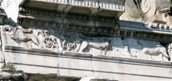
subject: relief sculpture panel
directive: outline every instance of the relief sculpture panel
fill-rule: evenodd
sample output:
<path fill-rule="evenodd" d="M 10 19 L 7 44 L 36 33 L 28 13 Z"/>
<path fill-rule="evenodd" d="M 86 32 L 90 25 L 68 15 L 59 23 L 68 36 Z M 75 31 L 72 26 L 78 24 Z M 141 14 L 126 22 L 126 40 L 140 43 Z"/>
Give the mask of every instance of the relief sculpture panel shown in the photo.
<path fill-rule="evenodd" d="M 157 41 L 151 41 L 139 39 L 126 38 L 116 37 L 105 37 L 101 36 L 85 35 L 84 33 L 72 32 L 67 31 L 63 30 L 44 29 L 30 28 L 26 29 L 20 26 L 16 27 L 11 27 L 7 26 L 2 28 L 2 33 L 3 33 L 2 37 L 5 38 L 3 42 L 8 46 L 16 46 L 29 48 L 46 49 L 56 52 L 61 51 L 69 51 L 74 53 L 79 52 L 77 53 L 91 54 L 94 56 L 99 55 L 112 56 L 119 57 L 132 58 L 149 60 L 164 61 L 170 61 L 172 55 L 170 51 L 171 47 L 171 43 L 167 45 L 167 49 L 163 46 Z"/>

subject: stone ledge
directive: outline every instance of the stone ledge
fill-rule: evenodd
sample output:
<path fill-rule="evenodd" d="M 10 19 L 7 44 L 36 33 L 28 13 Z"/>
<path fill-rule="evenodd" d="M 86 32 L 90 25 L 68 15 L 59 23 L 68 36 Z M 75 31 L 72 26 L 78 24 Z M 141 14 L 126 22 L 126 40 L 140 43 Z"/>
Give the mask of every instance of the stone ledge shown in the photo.
<path fill-rule="evenodd" d="M 126 64 L 141 65 L 149 66 L 156 67 L 157 67 L 172 68 L 172 63 L 170 62 L 155 61 L 151 60 L 147 60 L 141 59 L 131 58 L 117 57 L 103 56 L 93 56 L 92 60 L 95 61 L 100 61 L 104 62 L 102 61 L 106 62 L 119 63 Z"/>
<path fill-rule="evenodd" d="M 62 56 L 61 57 L 69 56 L 69 57 L 73 56 L 71 57 L 79 57 L 88 58 L 92 58 L 93 57 L 92 54 L 85 53 L 73 52 L 68 51 L 64 51 Z"/>
<path fill-rule="evenodd" d="M 24 3 L 23 6 L 27 6 L 32 7 L 46 9 L 55 10 L 67 12 L 81 13 L 85 14 L 94 15 L 94 14 L 107 16 L 113 17 L 115 17 L 119 18 L 125 10 L 124 5 L 125 0 L 110 0 L 112 1 L 108 0 L 31 0 L 29 1 Z"/>
<path fill-rule="evenodd" d="M 81 59 L 86 60 L 99 61 L 106 62 L 117 63 L 128 64 L 139 65 L 143 65 L 157 67 L 172 68 L 172 63 L 170 62 L 155 61 L 149 60 L 140 59 L 128 58 L 120 57 L 104 56 L 105 55 L 94 56 L 91 54 L 82 53 L 72 52 L 65 51 L 61 52 L 54 52 L 50 50 L 40 49 L 31 48 L 31 49 L 19 47 L 10 46 L 6 46 L 5 48 L 5 52 L 15 53 L 24 54 L 38 55 L 43 56 L 48 56 L 59 57 L 66 58 Z"/>
<path fill-rule="evenodd" d="M 131 76 L 135 76 L 140 77 L 138 76 L 155 78 L 159 79 L 157 78 L 162 79 L 162 78 L 165 79 L 172 79 L 172 77 L 168 76 L 160 75 L 162 76 L 157 75 L 143 74 L 130 73 L 126 72 L 117 72 L 119 71 L 114 72 L 108 71 L 97 70 L 93 69 L 95 70 L 85 69 L 74 68 L 68 67 L 61 67 L 57 66 L 59 67 L 54 67 L 46 65 L 42 65 L 28 64 L 21 63 L 9 62 L 9 63 L 14 65 L 18 67 L 19 66 L 32 67 L 32 68 L 36 67 L 43 68 L 55 69 L 59 71 L 60 70 L 59 74 L 58 72 L 57 75 L 57 76 L 64 77 L 78 77 L 78 78 L 82 76 L 82 74 L 76 74 L 79 73 L 87 73 L 85 74 L 89 73 L 87 74 L 92 73 L 90 72 L 97 74 L 95 75 L 99 75 L 103 73 L 103 74 L 110 75 L 126 75 L 124 76 L 128 75 Z M 76 75 L 72 75 L 70 74 L 68 75 L 64 74 L 66 69 L 67 72 L 68 71 L 69 71 Z M 106 77 L 107 79 L 107 76 L 102 76 L 101 77 L 97 77 L 95 78 L 101 79 L 99 78 L 104 78 Z M 34 74 L 36 73 L 30 72 L 25 72 L 30 74 Z M 54 74 L 56 73 L 48 73 L 49 74 Z M 113 79 L 108 78 L 108 79 L 113 80 Z M 95 77 L 95 76 L 92 75 L 92 77 Z M 44 73 L 44 74 L 48 74 L 46 73 Z M 79 75 L 81 76 L 78 76 Z"/>
<path fill-rule="evenodd" d="M 155 23 L 144 23 L 140 22 L 126 21 L 121 20 L 120 22 L 119 20 L 119 25 L 120 29 L 134 30 L 133 31 L 135 30 L 136 31 L 151 32 L 153 32 L 161 34 L 170 34 L 171 36 L 172 32 L 171 34 L 172 29 L 172 25 L 168 25 Z"/>
<path fill-rule="evenodd" d="M 155 61 L 136 59 L 119 57 L 101 56 L 92 56 L 91 54 L 87 54 L 77 53 L 73 52 L 74 54 L 71 52 L 62 52 L 62 54 L 58 55 L 54 55 L 54 53 L 53 52 L 45 55 L 44 54 L 32 52 L 34 54 L 30 54 L 24 53 L 21 51 L 30 50 L 34 50 L 32 49 L 22 49 L 21 47 L 17 47 L 7 46 L 5 50 L 5 57 L 6 62 L 14 65 L 17 69 L 18 70 L 22 70 L 27 73 L 38 74 L 57 74 L 57 76 L 74 77 L 96 77 L 96 79 L 105 78 L 107 78 L 111 80 L 120 80 L 120 78 L 129 80 L 127 79 L 137 80 L 139 76 L 139 78 L 143 78 L 144 80 L 161 79 L 168 79 L 166 80 L 172 79 L 171 74 L 171 69 L 172 67 L 171 62 L 165 62 Z M 13 49 L 13 52 L 11 48 L 18 48 L 14 50 Z M 157 73 L 157 71 L 158 70 L 161 72 Z"/>
<path fill-rule="evenodd" d="M 57 57 L 62 54 L 64 53 L 60 52 L 54 52 L 50 50 L 45 49 L 31 48 L 18 47 L 10 46 L 5 46 L 5 52 L 18 53 L 27 54 L 36 55 L 49 56 L 53 56 Z"/>

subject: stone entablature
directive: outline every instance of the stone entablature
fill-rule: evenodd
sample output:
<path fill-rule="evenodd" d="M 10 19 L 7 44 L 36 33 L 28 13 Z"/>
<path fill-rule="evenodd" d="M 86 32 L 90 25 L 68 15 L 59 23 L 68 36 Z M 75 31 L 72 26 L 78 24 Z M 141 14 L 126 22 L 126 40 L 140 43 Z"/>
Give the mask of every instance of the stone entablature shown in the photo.
<path fill-rule="evenodd" d="M 124 4 L 125 0 L 30 0 L 30 1 L 23 4 L 24 6 L 28 6 L 37 8 L 48 9 L 60 11 L 67 13 L 68 12 L 80 13 L 92 15 L 99 15 L 110 16 L 119 18 L 120 15 L 125 11 Z"/>
<path fill-rule="evenodd" d="M 4 55 L 6 59 L 6 63 L 7 62 L 14 65 L 17 69 L 22 70 L 27 73 L 36 74 L 53 74 L 57 76 L 66 77 L 79 77 L 77 78 L 86 77 L 95 77 L 96 79 L 100 79 L 105 78 L 110 80 L 137 80 L 141 78 L 142 78 L 142 80 L 163 80 L 167 81 L 172 79 L 171 74 L 171 62 L 167 62 L 155 61 L 136 59 L 120 57 L 104 56 L 93 56 L 90 54 L 86 54 L 70 52 L 52 52 L 48 50 L 43 49 L 27 48 L 11 46 L 6 46 L 5 48 L 6 54 Z M 25 59 L 21 61 L 21 58 Z M 10 57 L 13 59 L 8 59 Z M 47 52 L 45 53 L 42 52 Z M 38 68 L 36 69 L 33 68 Z"/>
<path fill-rule="evenodd" d="M 46 21 L 50 21 L 55 22 L 69 24 L 69 23 L 72 24 L 72 23 L 78 25 L 94 27 L 108 27 L 118 29 L 118 28 L 122 29 L 138 31 L 145 32 L 154 32 L 162 34 L 170 34 L 170 33 L 172 30 L 172 26 L 170 25 L 161 24 L 153 23 L 144 23 L 140 22 L 126 21 L 119 20 L 113 17 L 99 16 L 94 16 L 81 14 L 73 13 L 66 13 L 54 11 L 48 10 L 44 10 L 31 8 L 25 7 L 21 7 L 20 9 L 20 13 L 19 17 L 22 18 L 27 18 Z M 42 18 L 45 17 L 47 18 Z"/>
<path fill-rule="evenodd" d="M 54 29 L 50 27 L 45 29 L 40 27 L 41 26 L 35 27 L 35 25 L 27 29 L 20 27 L 22 26 L 16 27 L 5 26 L 1 27 L 1 37 L 6 39 L 2 39 L 3 46 L 1 47 L 12 46 L 16 46 L 26 48 L 30 48 L 47 49 L 53 51 L 54 53 L 58 53 L 64 51 L 69 51 L 72 53 L 80 53 L 78 54 L 88 53 L 97 56 L 97 55 L 110 56 L 125 56 L 130 58 L 145 59 L 152 60 L 165 61 L 169 61 L 171 57 L 171 53 L 170 55 L 168 55 L 166 51 L 170 51 L 168 53 L 170 53 L 171 49 L 170 45 L 172 44 L 166 45 L 170 47 L 168 48 L 164 48 L 166 47 L 159 45 L 161 44 L 157 40 L 161 41 L 166 42 L 170 42 L 170 41 L 172 37 L 170 37 L 163 35 L 159 35 L 151 33 L 139 32 L 135 32 L 124 30 L 116 30 L 115 34 L 116 33 L 119 37 L 108 37 L 98 36 L 94 34 L 89 35 L 88 37 L 89 28 L 81 27 L 85 30 L 84 35 L 82 31 L 75 31 L 75 32 L 70 29 L 62 30 L 62 28 Z M 150 50 L 155 50 L 156 53 L 151 55 L 147 54 L 143 50 L 144 48 L 148 48 L 148 47 L 152 49 Z M 31 52 L 26 50 L 26 53 Z M 139 39 L 132 39 L 134 38 L 141 38 Z M 149 41 L 151 40 L 155 40 L 157 41 Z M 44 53 L 49 53 L 49 51 L 48 51 Z M 143 39 L 147 39 L 148 40 L 143 40 Z M 98 33 L 100 32 L 96 32 L 94 33 Z M 40 52 L 37 50 L 36 50 L 36 51 Z M 163 52 L 163 54 L 160 53 Z"/>
<path fill-rule="evenodd" d="M 158 79 L 164 80 L 168 80 L 172 79 L 171 65 L 172 57 L 172 43 L 171 26 L 167 25 L 158 24 L 152 23 L 143 23 L 139 22 L 123 21 L 119 20 L 120 14 L 124 12 L 116 9 L 123 9 L 119 6 L 114 6 L 117 8 L 113 8 L 113 5 L 114 4 L 118 3 L 123 5 L 124 0 L 117 0 L 106 2 L 100 2 L 106 0 L 29 0 L 22 4 L 19 12 L 19 16 L 14 16 L 18 18 L 18 25 L 13 27 L 9 24 L 5 25 L 4 24 L 0 26 L 0 59 L 0 66 L 2 66 L 9 63 L 15 66 L 18 70 L 22 70 L 27 73 L 40 74 L 51 74 L 62 77 L 94 77 L 97 79 L 102 78 L 106 78 L 112 80 L 136 80 L 140 79 L 147 80 L 154 80 Z M 115 10 L 111 10 L 112 8 Z"/>
<path fill-rule="evenodd" d="M 73 21 L 73 18 L 76 22 L 76 20 L 83 21 L 94 21 L 92 22 L 96 21 L 94 22 L 108 23 L 112 24 L 115 23 L 113 24 L 118 24 L 118 19 L 114 17 L 98 16 L 94 15 L 90 15 L 75 13 L 68 13 L 60 12 L 52 10 L 53 11 L 49 10 L 41 9 L 32 8 L 24 7 L 20 7 L 20 13 L 19 17 L 20 15 L 29 16 L 37 16 L 37 18 L 40 17 L 48 17 L 52 18 L 50 17 L 57 18 L 63 18 L 63 20 L 66 19 L 72 19 Z"/>
<path fill-rule="evenodd" d="M 142 39 L 155 40 L 163 42 L 171 42 L 172 40 L 172 36 L 170 34 L 172 33 L 163 32 L 165 31 L 157 32 L 157 33 L 153 31 L 144 29 L 140 29 L 138 25 L 138 29 L 137 27 L 132 28 L 128 27 L 124 28 L 124 27 L 117 28 L 119 27 L 105 27 L 107 26 L 101 27 L 95 27 L 94 25 L 90 26 L 86 25 L 88 26 L 73 24 L 67 24 L 62 22 L 62 23 L 47 21 L 31 19 L 27 18 L 21 18 L 20 22 L 20 26 L 21 25 L 25 27 L 34 27 L 39 28 L 41 27 L 43 29 L 48 29 L 50 28 L 56 30 L 62 30 L 76 32 L 86 33 L 98 35 L 103 35 L 114 36 L 130 38 L 138 38 Z"/>
<path fill-rule="evenodd" d="M 147 28 L 143 29 L 140 29 L 139 26 L 133 27 L 124 27 L 120 26 L 119 28 L 117 27 L 105 27 L 107 26 L 101 27 L 96 27 L 93 25 L 88 26 L 87 24 L 87 26 L 85 25 L 69 24 L 61 22 L 62 23 L 48 21 L 38 20 L 26 18 L 21 18 L 21 20 L 19 20 L 19 24 L 22 26 L 29 28 L 29 27 L 33 27 L 45 29 L 49 29 L 50 28 L 56 30 L 62 30 L 76 32 L 87 33 L 95 35 L 100 35 L 115 36 L 120 37 L 133 38 L 137 38 L 151 40 L 155 40 L 163 42 L 171 42 L 172 40 L 172 36 L 169 34 L 172 34 L 161 30 L 160 30 L 156 32 L 151 30 Z M 147 29 L 149 30 L 146 30 Z"/>
<path fill-rule="evenodd" d="M 152 40 L 156 40 L 164 42 L 169 42 L 172 40 L 171 37 L 171 27 L 170 25 L 166 25 L 153 23 L 146 23 L 129 21 L 125 21 L 119 20 L 114 17 L 98 16 L 94 16 L 76 13 L 67 13 L 59 12 L 51 10 L 39 9 L 27 7 L 21 7 L 20 10 L 19 20 L 19 24 L 23 26 L 28 28 L 31 27 L 35 27 L 40 28 L 47 29 L 51 28 L 55 30 L 64 30 L 69 31 L 86 33 L 98 35 L 103 35 L 114 36 L 132 38 L 138 38 Z"/>

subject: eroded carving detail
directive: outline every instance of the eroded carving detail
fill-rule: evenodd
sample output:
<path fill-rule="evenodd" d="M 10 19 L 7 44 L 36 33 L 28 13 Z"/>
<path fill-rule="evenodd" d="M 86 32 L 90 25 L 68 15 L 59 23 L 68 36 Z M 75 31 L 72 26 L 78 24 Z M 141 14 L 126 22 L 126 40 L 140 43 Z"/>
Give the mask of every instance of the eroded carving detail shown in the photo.
<path fill-rule="evenodd" d="M 59 38 L 53 35 L 47 30 L 39 30 L 38 32 L 38 36 L 41 36 L 43 38 L 39 40 L 43 40 L 41 42 L 43 46 L 43 48 L 49 48 L 54 50 L 57 51 L 61 50 L 62 52 L 61 43 L 61 42 Z"/>
<path fill-rule="evenodd" d="M 28 42 L 31 41 L 36 45 L 39 47 L 41 47 L 41 45 L 39 41 L 35 35 L 33 33 L 32 35 L 32 30 L 30 29 L 25 29 L 20 26 L 19 26 L 15 28 L 10 27 L 6 27 L 3 29 L 7 32 L 9 32 L 11 39 L 15 40 L 16 41 Z"/>
<path fill-rule="evenodd" d="M 149 55 L 155 55 L 162 54 L 162 56 L 170 60 L 170 58 L 167 53 L 166 50 L 166 48 L 160 45 L 158 45 L 154 48 L 146 48 L 142 49 L 142 52 Z"/>
<path fill-rule="evenodd" d="M 101 54 L 103 54 L 102 52 L 104 51 L 104 55 L 106 55 L 107 50 L 110 48 L 111 40 L 106 41 L 108 42 L 103 42 L 99 43 L 93 42 L 83 41 L 80 47 L 80 48 L 79 52 L 83 52 L 87 47 L 92 47 L 98 49 L 102 50 L 101 51 Z"/>
<path fill-rule="evenodd" d="M 55 52 L 62 51 L 78 52 L 83 53 L 90 53 L 94 55 L 112 55 L 116 55 L 116 54 L 123 57 L 135 58 L 139 58 L 141 57 L 136 54 L 143 54 L 140 52 L 143 52 L 145 57 L 149 56 L 153 59 L 151 60 L 155 60 L 159 59 L 160 61 L 165 59 L 165 61 L 170 58 L 166 52 L 166 50 L 164 47 L 160 46 L 153 48 L 153 46 L 158 45 L 160 44 L 154 41 L 155 44 L 153 45 L 148 46 L 148 45 L 143 43 L 142 40 L 138 42 L 138 41 L 132 42 L 136 44 L 131 44 L 129 39 L 125 38 L 118 38 L 114 37 L 110 38 L 104 37 L 97 37 L 91 34 L 86 34 L 75 32 L 71 32 L 64 30 L 41 29 L 25 29 L 21 27 L 5 27 L 3 28 L 5 32 L 9 32 L 9 37 L 15 40 L 16 41 L 15 46 L 21 46 L 25 44 L 26 43 L 18 43 L 18 41 L 25 42 L 32 48 L 39 48 L 51 50 Z M 130 34 L 133 32 L 127 31 L 120 31 L 120 35 L 129 37 L 133 35 L 138 35 L 138 37 L 145 37 L 150 38 L 154 37 L 154 34 L 149 33 L 149 35 L 144 34 L 143 32 L 136 33 Z M 149 59 L 150 61 L 150 57 L 145 59 Z M 60 28 L 59 25 L 56 27 Z M 147 41 L 150 43 L 151 43 L 151 41 Z M 161 58 L 160 56 L 162 56 L 162 60 Z M 146 48 L 149 47 L 151 48 Z M 169 52 L 169 47 L 168 50 Z M 157 59 L 156 57 L 157 55 Z"/>
<path fill-rule="evenodd" d="M 63 49 L 69 51 L 75 50 L 77 46 L 76 43 L 75 43 L 72 41 L 64 41 L 63 44 Z"/>
<path fill-rule="evenodd" d="M 166 46 L 167 52 L 169 56 L 171 61 L 172 61 L 172 43 L 168 43 Z"/>

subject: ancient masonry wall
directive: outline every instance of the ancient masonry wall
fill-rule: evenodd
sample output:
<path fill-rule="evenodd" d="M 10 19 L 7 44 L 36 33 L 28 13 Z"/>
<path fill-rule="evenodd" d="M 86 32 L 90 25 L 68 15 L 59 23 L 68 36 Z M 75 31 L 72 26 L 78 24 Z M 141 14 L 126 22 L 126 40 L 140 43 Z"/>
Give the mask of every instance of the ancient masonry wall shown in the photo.
<path fill-rule="evenodd" d="M 172 55 L 171 48 L 172 34 L 171 36 L 172 26 L 170 25 L 161 24 L 153 23 L 147 23 L 128 21 L 123 21 L 118 19 L 124 11 L 124 4 L 125 0 L 113 0 L 115 1 L 107 0 L 38 0 L 22 1 L 22 0 L 17 3 L 10 3 L 10 0 L 8 1 L 10 6 L 6 6 L 6 9 L 3 4 L 0 15 L 1 21 L 0 31 L 1 37 L 1 43 L 0 66 L 2 67 L 5 65 L 9 64 L 14 66 L 16 70 L 21 70 L 27 74 L 44 74 L 48 75 L 50 74 L 55 75 L 58 77 L 70 77 L 83 78 L 79 81 L 89 81 L 92 79 L 113 80 L 126 81 L 137 80 L 141 81 L 148 80 L 160 80 L 164 81 L 172 80 L 172 67 L 171 63 Z M 19 14 L 17 16 L 15 15 L 11 16 L 12 11 L 8 11 L 8 7 L 13 7 L 16 9 L 15 14 Z M 17 5 L 18 6 L 13 6 L 13 4 Z"/>

